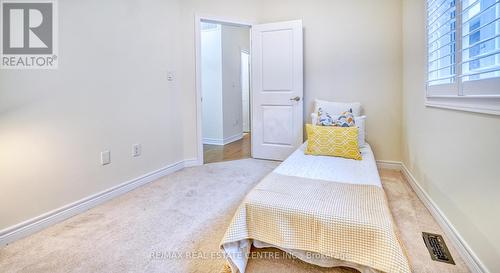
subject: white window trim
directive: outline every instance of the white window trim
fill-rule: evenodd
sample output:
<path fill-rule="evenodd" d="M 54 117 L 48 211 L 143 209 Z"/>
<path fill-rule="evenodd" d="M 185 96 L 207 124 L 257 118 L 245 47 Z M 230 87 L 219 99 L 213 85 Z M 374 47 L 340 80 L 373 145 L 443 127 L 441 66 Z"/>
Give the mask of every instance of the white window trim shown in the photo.
<path fill-rule="evenodd" d="M 427 96 L 425 104 L 428 107 L 434 107 L 455 110 L 471 112 L 494 115 L 500 115 L 500 96 L 462 96 L 444 95 L 442 96 Z"/>
<path fill-rule="evenodd" d="M 470 82 L 460 83 L 461 79 L 457 76 L 454 84 L 435 85 L 430 88 L 426 83 L 425 102 L 425 107 L 434 107 L 462 111 L 471 112 L 494 115 L 500 115 L 500 95 L 465 95 L 463 89 L 465 86 L 468 90 L 487 89 L 492 90 L 500 87 L 500 79 L 496 78 L 488 80 L 479 80 L 476 82 Z M 461 11 L 461 0 L 457 0 L 456 36 L 458 37 L 456 47 L 456 51 L 461 53 L 456 54 L 456 73 L 461 76 L 462 40 Z M 425 67 L 426 75 L 428 81 L 428 67 L 429 63 L 428 44 L 428 29 L 427 6 L 428 0 L 424 1 L 425 9 L 425 32 L 426 54 L 426 63 Z"/>

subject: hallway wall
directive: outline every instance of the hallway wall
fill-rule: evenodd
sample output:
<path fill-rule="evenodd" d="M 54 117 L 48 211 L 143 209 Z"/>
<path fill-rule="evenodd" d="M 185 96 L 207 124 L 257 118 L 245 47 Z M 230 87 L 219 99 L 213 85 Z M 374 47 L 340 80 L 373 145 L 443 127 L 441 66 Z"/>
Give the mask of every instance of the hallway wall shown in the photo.
<path fill-rule="evenodd" d="M 243 110 L 241 86 L 241 49 L 249 51 L 250 42 L 249 37 L 250 33 L 249 28 L 245 27 L 222 25 L 222 85 L 223 91 L 224 139 L 230 139 L 236 137 L 242 136 L 243 130 Z"/>
<path fill-rule="evenodd" d="M 203 102 L 202 100 L 203 110 L 202 116 L 203 128 L 203 135 L 204 143 L 221 145 L 226 144 L 241 138 L 243 131 L 243 110 L 241 86 L 241 50 L 249 51 L 249 28 L 242 26 L 235 26 L 207 23 L 202 23 L 201 36 L 201 62 L 202 68 L 201 79 Z"/>

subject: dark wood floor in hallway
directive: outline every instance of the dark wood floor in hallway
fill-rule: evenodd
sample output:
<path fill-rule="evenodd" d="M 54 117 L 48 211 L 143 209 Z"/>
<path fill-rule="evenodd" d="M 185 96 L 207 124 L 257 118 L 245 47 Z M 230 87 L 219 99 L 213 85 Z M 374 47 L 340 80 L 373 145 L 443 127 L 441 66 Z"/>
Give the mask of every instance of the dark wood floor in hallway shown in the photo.
<path fill-rule="evenodd" d="M 235 160 L 249 158 L 251 157 L 251 137 L 250 133 L 245 133 L 242 139 L 225 145 L 211 145 L 205 144 L 203 145 L 204 151 L 204 164 L 225 161 Z"/>

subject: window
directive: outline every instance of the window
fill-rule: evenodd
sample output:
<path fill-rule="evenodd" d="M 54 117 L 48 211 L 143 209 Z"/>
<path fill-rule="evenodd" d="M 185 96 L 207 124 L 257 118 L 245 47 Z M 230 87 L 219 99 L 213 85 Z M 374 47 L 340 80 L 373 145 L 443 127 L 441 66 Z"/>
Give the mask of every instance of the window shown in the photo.
<path fill-rule="evenodd" d="M 426 105 L 500 115 L 500 0 L 427 0 L 427 94 Z"/>

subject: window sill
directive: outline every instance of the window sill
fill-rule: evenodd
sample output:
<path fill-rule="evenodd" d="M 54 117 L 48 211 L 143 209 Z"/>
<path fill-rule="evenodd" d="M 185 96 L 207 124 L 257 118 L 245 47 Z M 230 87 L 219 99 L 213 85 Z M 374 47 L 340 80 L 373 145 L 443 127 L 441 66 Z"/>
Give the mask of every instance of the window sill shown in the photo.
<path fill-rule="evenodd" d="M 432 107 L 448 109 L 462 111 L 479 113 L 493 115 L 500 115 L 500 96 L 493 95 L 491 96 L 448 96 L 444 95 L 442 96 L 427 96 L 426 98 L 425 105 L 428 107 Z"/>

